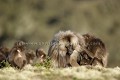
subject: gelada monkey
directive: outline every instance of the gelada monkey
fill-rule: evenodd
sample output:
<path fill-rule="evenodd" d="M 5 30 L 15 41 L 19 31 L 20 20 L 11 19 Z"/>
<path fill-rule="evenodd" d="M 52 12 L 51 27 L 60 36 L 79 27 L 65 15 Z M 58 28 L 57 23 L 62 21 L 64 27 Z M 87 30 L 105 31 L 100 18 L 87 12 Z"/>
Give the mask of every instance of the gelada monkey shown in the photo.
<path fill-rule="evenodd" d="M 9 57 L 8 55 L 8 60 L 11 65 L 11 66 L 16 67 L 20 69 L 21 69 L 25 66 L 27 62 L 25 52 L 25 43 L 23 41 L 20 41 L 16 42 L 10 52 Z"/>
<path fill-rule="evenodd" d="M 27 50 L 26 49 L 26 54 L 27 64 L 33 64 L 35 59 L 36 59 L 36 54 L 34 50 L 29 50 L 31 49 Z"/>
<path fill-rule="evenodd" d="M 7 58 L 9 54 L 9 49 L 7 47 L 3 46 L 1 46 L 0 49 L 0 68 L 1 68 L 5 67 L 5 63 L 7 60 Z"/>
<path fill-rule="evenodd" d="M 81 49 L 82 50 L 80 45 L 78 44 L 84 44 L 84 42 L 82 38 L 83 38 L 82 36 L 70 31 L 61 31 L 59 32 L 54 36 L 52 40 L 48 51 L 48 55 L 51 59 L 53 67 L 63 67 L 61 68 L 66 67 L 70 66 L 68 65 L 75 66 L 79 66 L 78 61 L 77 63 L 78 59 L 77 61 L 79 54 L 80 51 L 81 53 Z"/>
<path fill-rule="evenodd" d="M 36 48 L 36 52 L 33 50 L 27 50 L 26 52 L 27 64 L 31 64 L 32 65 L 41 63 L 45 63 L 44 62 L 46 58 L 46 55 L 43 49 L 42 48 L 38 48 L 37 50 Z"/>
<path fill-rule="evenodd" d="M 88 34 L 84 34 L 83 36 L 85 40 L 86 46 L 86 51 L 83 51 L 81 54 L 82 58 L 83 58 L 80 62 L 81 65 L 85 64 L 89 65 L 93 65 L 94 66 L 99 65 L 105 67 L 106 67 L 107 63 L 108 52 L 107 51 L 105 45 L 101 39 L 95 37 L 95 36 Z M 91 57 L 87 54 L 92 54 L 92 57 Z"/>
<path fill-rule="evenodd" d="M 45 52 L 42 48 L 38 48 L 36 51 L 36 62 L 34 63 L 44 63 L 45 59 L 46 61 L 46 56 Z"/>
<path fill-rule="evenodd" d="M 94 66 L 99 65 L 105 67 L 106 67 L 107 63 L 108 52 L 106 50 L 105 44 L 103 43 L 101 39 L 97 38 L 96 37 L 89 34 L 84 34 L 83 37 L 84 37 L 85 45 L 84 47 L 83 44 L 78 44 L 82 47 L 80 48 L 84 51 L 79 52 L 79 54 L 77 58 L 77 62 L 80 64 L 78 65 L 90 65 Z M 74 57 L 72 58 L 76 58 L 77 57 Z M 80 36 L 78 35 L 77 35 L 78 37 Z M 71 59 L 71 54 L 70 57 Z M 83 39 L 82 37 L 81 39 Z M 72 54 L 74 54 L 73 52 Z M 74 66 L 73 64 L 72 66 Z M 80 41 L 80 38 L 79 39 Z M 72 50 L 71 51 L 72 53 Z"/>

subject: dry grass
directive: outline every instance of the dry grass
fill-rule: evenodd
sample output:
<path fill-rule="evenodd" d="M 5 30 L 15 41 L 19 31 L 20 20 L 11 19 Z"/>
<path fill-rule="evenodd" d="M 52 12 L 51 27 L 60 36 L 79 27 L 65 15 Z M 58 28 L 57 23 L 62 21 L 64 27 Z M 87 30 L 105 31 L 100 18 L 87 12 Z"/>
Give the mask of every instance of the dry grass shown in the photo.
<path fill-rule="evenodd" d="M 35 67 L 28 65 L 23 68 L 25 69 L 20 70 L 10 67 L 5 67 L 7 68 L 0 69 L 0 80 L 9 80 L 7 79 L 12 80 L 80 80 L 78 79 L 87 80 L 118 80 L 120 79 L 119 75 L 120 77 L 120 69 L 119 67 L 113 68 L 108 68 L 96 67 L 98 66 L 94 67 L 88 67 L 90 68 L 83 66 L 79 67 L 67 68 L 62 69 L 48 68 L 42 67 L 38 66 L 40 67 Z"/>

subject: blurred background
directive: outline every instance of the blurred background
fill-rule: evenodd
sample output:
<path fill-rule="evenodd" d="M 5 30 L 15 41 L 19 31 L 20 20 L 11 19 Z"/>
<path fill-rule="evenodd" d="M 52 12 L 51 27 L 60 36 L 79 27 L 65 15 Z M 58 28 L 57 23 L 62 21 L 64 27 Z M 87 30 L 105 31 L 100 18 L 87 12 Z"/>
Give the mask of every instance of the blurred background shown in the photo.
<path fill-rule="evenodd" d="M 113 67 L 120 66 L 120 0 L 0 0 L 0 45 L 4 45 L 10 48 L 13 46 L 14 42 L 19 41 L 17 40 L 22 40 L 29 43 L 48 42 L 51 40 L 54 34 L 61 30 L 70 30 L 81 33 L 82 34 L 86 33 L 90 33 L 102 39 L 105 43 L 109 53 L 109 58 L 108 65 L 109 67 Z M 47 53 L 49 45 L 37 45 L 29 44 L 29 48 L 30 47 L 34 49 L 39 47 L 43 47 Z"/>

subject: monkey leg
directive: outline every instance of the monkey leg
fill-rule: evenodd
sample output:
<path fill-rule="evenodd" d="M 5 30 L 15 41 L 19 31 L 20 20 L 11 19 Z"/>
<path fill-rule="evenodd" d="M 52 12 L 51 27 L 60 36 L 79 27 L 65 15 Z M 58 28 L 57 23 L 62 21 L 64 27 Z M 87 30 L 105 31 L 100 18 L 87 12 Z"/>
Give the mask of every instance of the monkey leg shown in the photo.
<path fill-rule="evenodd" d="M 99 66 L 104 67 L 102 60 L 97 59 L 99 58 L 94 58 L 92 63 L 90 64 L 93 66 Z"/>
<path fill-rule="evenodd" d="M 50 53 L 52 67 L 58 68 L 58 51 L 55 49 L 51 55 Z"/>
<path fill-rule="evenodd" d="M 60 48 L 59 50 L 58 59 L 58 67 L 62 67 L 63 68 L 67 66 L 67 55 L 66 57 L 67 50 L 65 48 L 63 49 Z"/>

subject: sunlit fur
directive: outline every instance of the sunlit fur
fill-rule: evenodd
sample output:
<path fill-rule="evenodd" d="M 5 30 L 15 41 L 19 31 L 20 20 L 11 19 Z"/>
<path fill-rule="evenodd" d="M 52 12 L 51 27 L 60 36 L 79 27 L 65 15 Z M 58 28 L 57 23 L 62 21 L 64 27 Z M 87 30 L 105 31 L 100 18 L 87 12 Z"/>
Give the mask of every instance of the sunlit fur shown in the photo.
<path fill-rule="evenodd" d="M 91 60 L 85 60 L 88 61 L 92 61 L 89 63 L 88 64 L 95 66 L 96 65 L 100 65 L 104 67 L 108 66 L 107 65 L 108 52 L 107 51 L 105 45 L 101 39 L 95 37 L 95 36 L 89 34 L 85 34 L 83 35 L 85 40 L 86 46 L 86 48 L 93 56 L 94 57 L 90 59 L 90 58 L 88 55 L 89 59 Z M 85 52 L 84 54 L 89 54 Z"/>
<path fill-rule="evenodd" d="M 79 39 L 83 37 L 82 36 L 77 34 L 78 33 L 76 33 L 69 31 L 61 31 L 57 33 L 53 38 L 50 45 L 48 53 L 48 56 L 51 58 L 53 67 L 66 67 L 70 65 L 73 66 L 79 66 L 78 62 L 77 64 L 77 59 L 79 58 L 77 58 L 79 54 L 80 51 L 81 53 L 81 46 L 78 44 L 84 44 L 84 40 L 83 42 L 82 39 Z"/>

